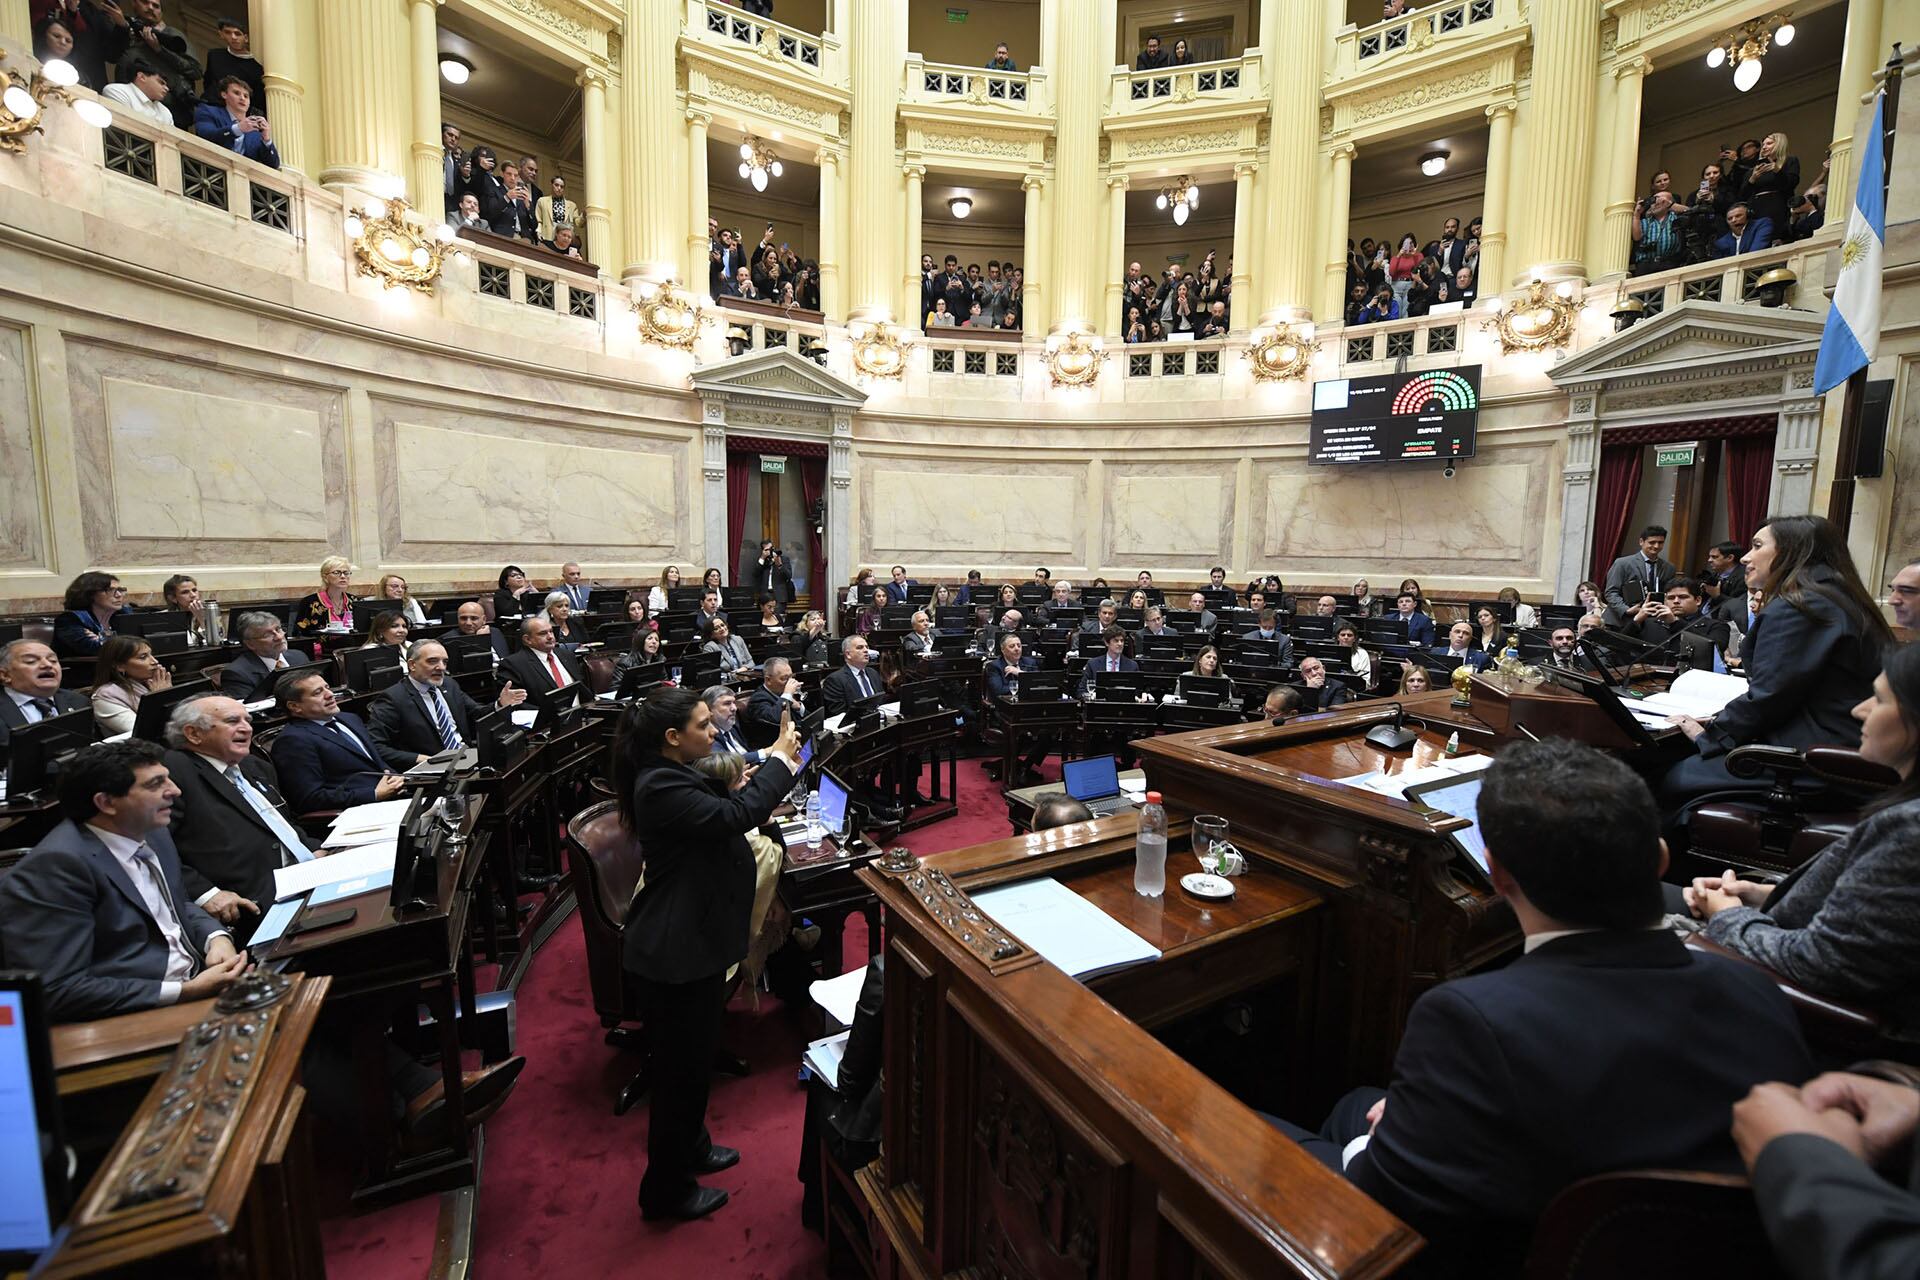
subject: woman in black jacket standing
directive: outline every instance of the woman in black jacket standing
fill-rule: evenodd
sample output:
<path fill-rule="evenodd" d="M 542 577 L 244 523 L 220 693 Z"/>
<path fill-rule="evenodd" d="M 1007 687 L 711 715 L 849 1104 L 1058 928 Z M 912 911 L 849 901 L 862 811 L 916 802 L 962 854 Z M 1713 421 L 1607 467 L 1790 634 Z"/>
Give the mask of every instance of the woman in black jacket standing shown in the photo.
<path fill-rule="evenodd" d="M 789 715 L 783 713 L 781 730 L 752 779 L 740 790 L 728 794 L 689 767 L 713 748 L 713 729 L 708 705 L 690 690 L 662 689 L 625 714 L 614 747 L 614 778 L 623 826 L 641 846 L 645 860 L 645 882 L 633 900 L 624 934 L 623 964 L 635 976 L 648 1029 L 652 1071 L 647 1168 L 638 1192 L 642 1217 L 690 1220 L 714 1212 L 728 1200 L 725 1190 L 699 1185 L 697 1175 L 721 1172 L 739 1161 L 739 1151 L 713 1144 L 704 1125 L 710 1072 L 718 1049 L 728 974 L 747 954 L 756 869 L 745 833 L 764 823 L 791 788 L 800 740 Z"/>

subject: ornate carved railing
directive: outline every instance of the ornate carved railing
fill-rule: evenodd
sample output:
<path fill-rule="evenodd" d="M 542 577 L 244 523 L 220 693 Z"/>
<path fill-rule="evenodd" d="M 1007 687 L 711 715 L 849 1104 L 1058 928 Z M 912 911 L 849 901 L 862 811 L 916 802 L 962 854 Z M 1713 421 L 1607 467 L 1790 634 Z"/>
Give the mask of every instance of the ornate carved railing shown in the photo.
<path fill-rule="evenodd" d="M 819 78 L 826 76 L 828 45 L 824 38 L 767 18 L 757 16 L 719 0 L 689 0 L 685 33 L 705 43 L 740 46 L 769 58 L 777 60 L 804 74 Z"/>
<path fill-rule="evenodd" d="M 1254 47 L 1236 58 L 1144 71 L 1116 67 L 1110 88 L 1109 112 L 1121 115 L 1170 103 L 1253 100 L 1266 92 L 1262 74 L 1263 50 Z"/>
<path fill-rule="evenodd" d="M 1042 68 L 1023 71 L 1000 71 L 926 61 L 911 53 L 906 61 L 903 99 L 908 103 L 946 105 L 970 104 L 1002 107 L 1025 115 L 1043 115 L 1051 110 L 1045 94 L 1046 74 Z"/>
<path fill-rule="evenodd" d="M 1341 32 L 1335 37 L 1342 70 L 1367 69 L 1392 56 L 1410 48 L 1426 48 L 1435 41 L 1455 37 L 1495 20 L 1499 6 L 1498 0 L 1457 0 L 1451 3 L 1410 8 L 1403 15 Z"/>

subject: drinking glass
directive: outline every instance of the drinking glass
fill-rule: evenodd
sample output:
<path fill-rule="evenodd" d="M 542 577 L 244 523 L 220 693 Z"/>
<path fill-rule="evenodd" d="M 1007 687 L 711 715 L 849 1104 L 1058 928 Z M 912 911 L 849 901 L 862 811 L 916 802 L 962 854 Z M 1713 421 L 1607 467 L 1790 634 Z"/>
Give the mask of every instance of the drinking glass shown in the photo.
<path fill-rule="evenodd" d="M 1226 844 L 1229 825 L 1224 817 L 1212 814 L 1203 814 L 1195 817 L 1192 826 L 1192 841 L 1195 853 L 1203 870 L 1210 874 L 1217 874 L 1220 866 L 1220 848 Z"/>

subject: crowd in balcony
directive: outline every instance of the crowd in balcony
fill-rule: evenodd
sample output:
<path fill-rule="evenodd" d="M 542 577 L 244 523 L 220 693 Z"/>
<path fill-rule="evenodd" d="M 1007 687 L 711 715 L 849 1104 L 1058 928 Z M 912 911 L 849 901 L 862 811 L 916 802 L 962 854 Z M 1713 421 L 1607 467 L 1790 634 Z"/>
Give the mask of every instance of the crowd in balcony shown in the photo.
<path fill-rule="evenodd" d="M 1802 192 L 1800 160 L 1790 152 L 1787 135 L 1778 131 L 1761 138 L 1749 138 L 1736 145 L 1722 144 L 1716 157 L 1702 166 L 1697 184 L 1690 190 L 1676 191 L 1669 170 L 1654 172 L 1645 193 L 1636 200 L 1632 216 L 1630 274 L 1637 276 L 1761 250 L 1810 237 L 1825 224 L 1827 162 L 1823 160 L 1819 174 Z"/>
<path fill-rule="evenodd" d="M 446 219 L 457 229 L 476 229 L 546 249 L 561 256 L 584 260 L 587 254 L 580 206 L 568 196 L 565 179 L 557 173 L 550 178 L 542 195 L 538 157 L 523 154 L 517 162 L 501 161 L 494 147 L 482 143 L 463 150 L 461 129 L 443 122 L 443 189 Z"/>
<path fill-rule="evenodd" d="M 1122 288 L 1122 333 L 1126 343 L 1155 342 L 1168 339 L 1205 339 L 1225 336 L 1230 326 L 1232 260 L 1223 270 L 1217 267 L 1216 250 L 1208 249 L 1196 271 L 1188 274 L 1181 263 L 1171 263 L 1157 278 L 1143 270 L 1140 261 L 1129 262 Z"/>
<path fill-rule="evenodd" d="M 266 113 L 264 69 L 251 53 L 247 28 L 241 20 L 223 16 L 216 24 L 223 47 L 208 51 L 203 64 L 182 32 L 166 22 L 161 0 L 31 0 L 34 53 L 43 62 L 61 60 L 72 66 L 80 84 L 98 92 L 123 110 L 166 128 L 186 130 L 255 161 L 278 169 L 280 160 Z"/>
<path fill-rule="evenodd" d="M 1409 229 L 1397 239 L 1362 237 L 1357 246 L 1349 239 L 1347 252 L 1345 323 L 1352 326 L 1427 315 L 1437 306 L 1457 303 L 1470 310 L 1478 297 L 1481 219 L 1476 216 L 1463 226 L 1457 216 L 1444 218 L 1438 236 L 1422 245 L 1417 234 Z"/>
<path fill-rule="evenodd" d="M 709 217 L 707 224 L 709 252 L 708 293 L 717 299 L 735 298 L 769 303 L 784 310 L 820 311 L 821 305 L 819 270 L 816 260 L 801 257 L 788 241 L 776 241 L 775 224 L 769 220 L 758 243 L 748 250 L 741 229 L 720 226 L 716 218 Z"/>
<path fill-rule="evenodd" d="M 1024 282 L 1023 270 L 1013 263 L 990 260 L 983 269 L 977 262 L 961 268 L 956 255 L 948 253 L 937 268 L 933 254 L 922 254 L 920 265 L 922 328 L 944 328 L 993 329 L 1012 332 L 1021 331 Z"/>

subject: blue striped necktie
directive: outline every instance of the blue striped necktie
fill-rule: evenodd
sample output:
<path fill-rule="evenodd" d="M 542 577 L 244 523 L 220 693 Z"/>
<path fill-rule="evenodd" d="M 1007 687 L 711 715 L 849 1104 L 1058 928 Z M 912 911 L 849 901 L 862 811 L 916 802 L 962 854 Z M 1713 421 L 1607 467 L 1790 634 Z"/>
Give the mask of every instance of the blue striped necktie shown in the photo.
<path fill-rule="evenodd" d="M 427 699 L 430 710 L 444 746 L 450 750 L 457 750 L 463 745 L 441 691 L 437 686 L 427 685 Z"/>

